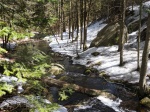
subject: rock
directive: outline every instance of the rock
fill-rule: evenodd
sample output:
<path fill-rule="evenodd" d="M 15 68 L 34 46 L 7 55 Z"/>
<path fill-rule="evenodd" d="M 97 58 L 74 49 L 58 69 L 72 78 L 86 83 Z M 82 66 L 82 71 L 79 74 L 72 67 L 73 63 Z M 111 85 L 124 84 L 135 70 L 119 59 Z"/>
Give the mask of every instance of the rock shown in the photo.
<path fill-rule="evenodd" d="M 47 36 L 48 35 L 40 32 L 34 32 L 34 36 L 32 38 L 36 39 L 40 39 L 43 38 Z"/>
<path fill-rule="evenodd" d="M 90 53 L 92 54 L 90 55 L 97 56 L 101 53 L 97 52 L 93 52 L 94 53 Z"/>
<path fill-rule="evenodd" d="M 144 98 L 140 101 L 140 105 L 141 104 L 145 106 L 150 108 L 150 98 L 146 97 Z"/>
<path fill-rule="evenodd" d="M 53 111 L 54 112 L 69 112 L 66 110 L 68 109 L 62 106 L 61 105 L 58 109 Z"/>
<path fill-rule="evenodd" d="M 90 47 L 96 47 L 103 46 L 114 45 L 118 44 L 119 36 L 120 32 L 119 34 L 120 30 L 119 32 L 120 27 L 119 23 L 115 22 L 116 23 L 112 23 L 105 26 L 102 30 L 98 32 L 97 36 L 91 43 Z M 127 41 L 127 28 L 125 27 L 124 31 L 125 29 L 125 37 Z"/>
<path fill-rule="evenodd" d="M 1 103 L 0 104 L 0 112 L 1 112 L 1 108 L 3 111 L 3 108 L 7 109 L 15 107 L 17 109 L 16 107 L 23 107 L 21 108 L 25 107 L 30 109 L 31 108 L 35 108 L 36 106 L 30 103 L 30 102 L 26 97 L 20 96 L 15 96 L 10 98 L 9 98 L 4 101 Z M 53 111 L 54 112 L 68 112 L 67 109 L 68 108 L 66 108 L 61 105 L 60 104 L 58 109 Z M 42 102 L 46 104 L 52 104 L 49 100 L 45 99 L 42 99 Z M 35 112 L 41 112 L 39 110 L 35 109 Z M 36 100 L 40 99 L 40 97 L 36 97 Z M 27 112 L 26 110 L 25 112 Z"/>
<path fill-rule="evenodd" d="M 3 101 L 0 105 L 0 109 L 9 107 L 13 107 L 15 105 L 21 105 L 19 106 L 24 105 L 29 108 L 33 108 L 35 106 L 30 103 L 29 102 L 25 97 L 17 96 L 13 96 L 15 97 L 9 98 Z"/>
<path fill-rule="evenodd" d="M 128 33 L 131 33 L 137 31 L 139 27 L 139 19 L 137 19 L 134 17 L 129 16 L 129 19 L 128 17 L 126 21 L 129 21 L 127 23 Z M 146 17 L 145 17 L 141 19 L 141 26 L 143 26 L 146 22 L 148 18 Z"/>
<path fill-rule="evenodd" d="M 53 63 L 52 63 L 50 68 L 49 71 L 52 75 L 58 75 L 63 73 L 65 69 L 61 64 Z"/>

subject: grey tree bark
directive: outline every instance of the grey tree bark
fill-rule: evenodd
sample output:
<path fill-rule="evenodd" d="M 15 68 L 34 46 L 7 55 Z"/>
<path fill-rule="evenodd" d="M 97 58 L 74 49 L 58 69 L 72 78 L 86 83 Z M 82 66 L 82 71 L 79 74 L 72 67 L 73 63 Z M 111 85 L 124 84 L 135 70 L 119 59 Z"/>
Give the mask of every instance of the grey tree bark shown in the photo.
<path fill-rule="evenodd" d="M 60 5 L 61 9 L 60 7 L 61 12 L 61 16 L 60 19 L 61 17 L 60 22 L 61 20 L 60 27 L 61 39 L 62 41 L 63 39 L 63 0 L 59 1 L 61 2 Z"/>
<path fill-rule="evenodd" d="M 149 46 L 150 42 L 149 44 L 150 38 L 150 12 L 148 16 L 147 26 L 147 30 L 145 44 L 143 52 L 142 61 L 142 63 L 140 73 L 140 81 L 139 79 L 140 93 L 142 97 L 147 91 L 146 82 L 146 78 L 147 74 L 146 76 L 147 69 L 147 65 L 149 52 L 150 48 Z"/>
<path fill-rule="evenodd" d="M 140 6 L 139 13 L 140 17 L 139 20 L 140 18 L 139 22 L 139 26 L 138 35 L 138 40 L 137 38 L 138 43 L 137 56 L 137 69 L 139 72 L 140 68 L 140 51 L 139 50 L 140 46 L 140 42 L 141 30 L 141 22 L 142 8 L 142 1 L 144 0 L 140 0 Z"/>
<path fill-rule="evenodd" d="M 69 40 L 71 37 L 71 12 L 72 14 L 71 9 L 71 0 L 70 0 L 69 5 Z"/>
<path fill-rule="evenodd" d="M 120 58 L 120 66 L 124 65 L 123 64 L 123 44 L 125 35 L 124 32 L 125 20 L 125 16 L 126 4 L 126 0 L 122 0 L 122 12 L 121 16 L 120 29 L 120 33 L 119 44 Z"/>
<path fill-rule="evenodd" d="M 83 37 L 82 32 L 83 34 L 83 0 L 80 0 L 80 49 L 82 49 Z"/>
<path fill-rule="evenodd" d="M 84 26 L 84 33 L 83 46 L 83 50 L 86 50 L 87 48 L 86 44 L 87 38 L 87 12 L 86 3 L 87 5 L 86 0 L 84 0 L 84 24 L 83 22 Z"/>

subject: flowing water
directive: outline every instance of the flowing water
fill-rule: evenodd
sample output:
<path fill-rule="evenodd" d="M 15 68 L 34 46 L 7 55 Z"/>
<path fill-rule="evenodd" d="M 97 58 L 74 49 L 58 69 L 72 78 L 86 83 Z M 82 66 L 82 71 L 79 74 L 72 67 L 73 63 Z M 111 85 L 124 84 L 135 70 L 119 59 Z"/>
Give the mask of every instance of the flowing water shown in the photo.
<path fill-rule="evenodd" d="M 35 43 L 36 47 L 48 54 L 53 58 L 51 59 L 53 63 L 58 63 L 64 66 L 66 71 L 55 78 L 59 79 L 60 78 L 67 82 L 79 85 L 83 87 L 89 88 L 91 89 L 104 90 L 116 96 L 116 98 L 114 99 L 106 98 L 108 97 L 98 96 L 94 97 L 89 95 L 78 92 L 74 92 L 67 100 L 61 101 L 60 102 L 58 93 L 60 89 L 54 86 L 49 87 L 49 92 L 52 94 L 53 98 L 53 102 L 59 103 L 61 105 L 65 106 L 68 110 L 70 112 L 149 112 L 148 109 L 142 107 L 138 104 L 139 100 L 137 96 L 132 91 L 131 93 L 131 88 L 127 88 L 125 85 L 117 83 L 110 82 L 108 81 L 104 78 L 98 76 L 98 71 L 94 70 L 93 69 L 92 74 L 86 74 L 87 67 L 80 65 L 73 65 L 71 59 L 71 57 L 67 56 L 57 53 L 53 52 L 45 42 L 41 41 Z"/>
<path fill-rule="evenodd" d="M 130 88 L 128 85 L 128 89 L 125 85 L 117 83 L 110 82 L 101 77 L 98 76 L 98 71 L 94 70 L 94 72 L 93 73 L 89 75 L 85 75 L 86 67 L 81 65 L 73 65 L 72 62 L 71 57 L 54 52 L 50 49 L 49 53 L 52 57 L 52 62 L 58 63 L 63 65 L 64 66 L 66 71 L 62 74 L 57 77 L 57 78 L 61 78 L 65 76 L 64 81 L 82 86 L 83 87 L 100 90 L 104 90 L 116 96 L 116 99 L 112 99 L 114 100 L 100 96 L 96 97 L 90 96 L 89 95 L 78 92 L 74 92 L 67 100 L 61 101 L 57 99 L 59 99 L 59 95 L 58 94 L 59 88 L 55 87 L 50 87 L 50 91 L 53 95 L 54 102 L 58 103 L 66 107 L 67 107 L 69 112 L 116 112 L 149 112 L 149 110 L 145 107 L 141 107 L 138 102 L 139 102 L 139 99 L 137 95 L 136 97 L 136 94 L 132 92 L 134 90 L 130 90 L 134 87 Z"/>
<path fill-rule="evenodd" d="M 58 88 L 54 87 L 51 87 L 50 90 L 53 91 L 53 94 L 55 101 L 56 102 L 67 107 L 69 107 L 70 111 L 81 112 L 117 112 L 115 111 L 122 112 L 129 112 L 133 111 L 133 112 L 138 110 L 138 97 L 122 84 L 118 84 L 109 82 L 103 78 L 97 76 L 97 74 L 89 75 L 84 75 L 86 69 L 84 66 L 78 65 L 72 65 L 71 58 L 67 56 L 64 56 L 60 54 L 56 53 L 54 61 L 63 65 L 65 66 L 66 72 L 59 76 L 59 78 L 64 77 L 64 76 L 68 78 L 63 79 L 67 82 L 72 83 L 79 85 L 83 87 L 100 90 L 104 90 L 116 96 L 119 99 L 115 99 L 114 103 L 115 102 L 120 104 L 118 106 L 117 108 L 119 109 L 114 109 L 110 107 L 111 105 L 107 105 L 96 97 L 88 96 L 87 94 L 83 94 L 78 92 L 76 92 L 72 95 L 71 95 L 69 99 L 64 101 L 59 101 L 58 98 Z M 83 105 L 81 106 L 75 106 L 77 105 Z M 116 103 L 112 104 L 112 105 L 113 106 Z M 121 101 L 120 103 L 118 102 Z"/>

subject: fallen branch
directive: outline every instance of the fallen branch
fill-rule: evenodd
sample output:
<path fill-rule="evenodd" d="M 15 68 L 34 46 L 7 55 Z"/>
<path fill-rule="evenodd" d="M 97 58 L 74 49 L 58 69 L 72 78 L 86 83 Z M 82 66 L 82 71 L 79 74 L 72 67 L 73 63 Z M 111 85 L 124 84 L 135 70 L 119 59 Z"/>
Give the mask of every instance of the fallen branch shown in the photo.
<path fill-rule="evenodd" d="M 70 89 L 70 87 L 74 90 L 79 92 L 93 96 L 97 96 L 101 95 L 102 96 L 106 96 L 110 98 L 117 98 L 112 94 L 111 94 L 104 90 L 99 90 L 87 88 L 80 86 L 76 84 L 72 84 L 64 81 L 58 80 L 60 79 L 55 79 L 48 77 L 43 79 L 44 83 L 48 84 L 49 85 L 54 85 L 58 87 L 67 87 L 65 88 L 69 87 Z"/>

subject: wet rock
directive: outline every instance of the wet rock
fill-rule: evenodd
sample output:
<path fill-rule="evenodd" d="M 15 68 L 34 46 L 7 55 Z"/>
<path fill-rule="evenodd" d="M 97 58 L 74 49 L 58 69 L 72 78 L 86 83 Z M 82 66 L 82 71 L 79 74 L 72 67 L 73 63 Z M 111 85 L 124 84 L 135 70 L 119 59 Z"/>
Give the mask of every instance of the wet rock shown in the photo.
<path fill-rule="evenodd" d="M 146 97 L 144 98 L 140 101 L 140 105 L 141 104 L 145 106 L 150 108 L 150 98 Z"/>
<path fill-rule="evenodd" d="M 74 112 L 115 112 L 115 110 L 104 104 L 99 100 L 95 98 L 93 98 L 89 99 L 87 102 L 86 101 L 84 105 L 79 106 L 79 107 L 74 109 Z"/>
<path fill-rule="evenodd" d="M 66 108 L 62 106 L 59 106 L 61 107 L 57 110 L 52 111 L 54 112 L 68 112 Z"/>
<path fill-rule="evenodd" d="M 17 107 L 16 109 L 19 107 L 21 107 L 21 111 L 22 110 L 25 108 L 32 109 L 30 108 L 35 108 L 35 105 L 31 104 L 29 100 L 26 98 L 22 96 L 15 96 L 10 98 L 9 98 L 1 103 L 0 105 L 0 112 L 1 112 L 1 110 L 6 109 Z M 58 109 L 53 111 L 54 112 L 68 112 L 67 109 L 68 108 L 66 108 L 61 105 L 60 104 Z M 50 104 L 52 103 L 48 100 L 46 99 L 41 100 L 44 101 L 42 102 L 46 104 Z M 35 112 L 39 112 L 41 111 L 38 111 L 36 108 Z M 40 99 L 40 97 L 37 97 L 37 99 Z M 29 111 L 24 111 L 27 112 Z"/>
<path fill-rule="evenodd" d="M 97 56 L 101 53 L 97 52 L 93 52 L 92 54 L 93 56 Z"/>
<path fill-rule="evenodd" d="M 1 103 L 0 105 L 0 109 L 9 107 L 18 106 L 22 106 L 20 105 L 25 106 L 29 108 L 35 107 L 31 104 L 30 104 L 28 100 L 24 97 L 19 96 L 15 96 L 11 98 L 9 98 Z"/>
<path fill-rule="evenodd" d="M 61 64 L 53 63 L 52 63 L 50 68 L 49 71 L 52 75 L 58 75 L 63 73 L 65 69 Z"/>

